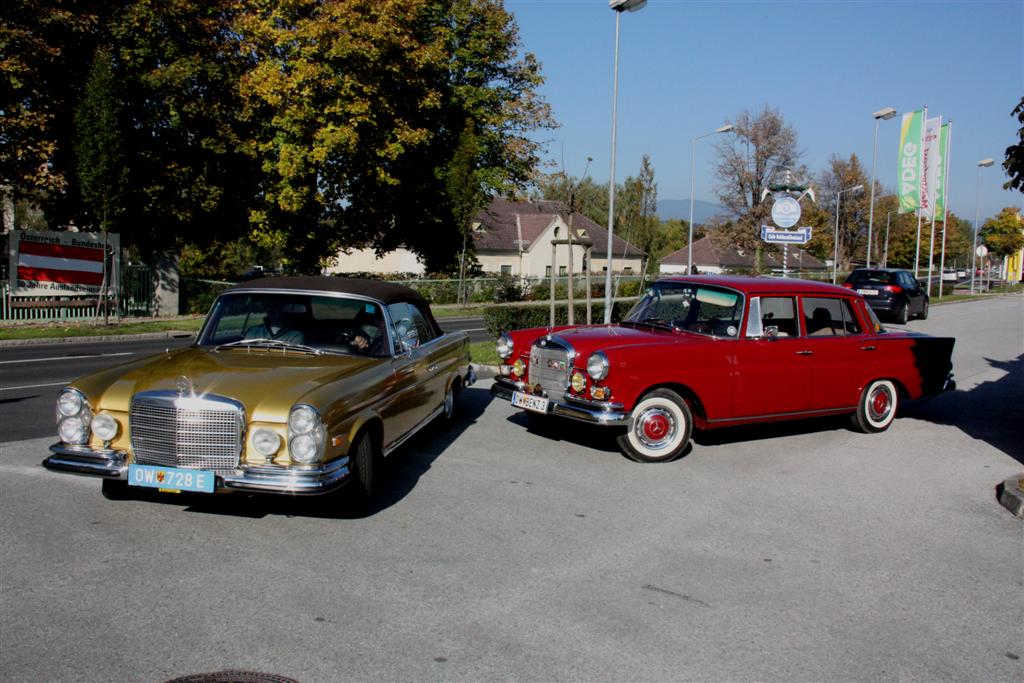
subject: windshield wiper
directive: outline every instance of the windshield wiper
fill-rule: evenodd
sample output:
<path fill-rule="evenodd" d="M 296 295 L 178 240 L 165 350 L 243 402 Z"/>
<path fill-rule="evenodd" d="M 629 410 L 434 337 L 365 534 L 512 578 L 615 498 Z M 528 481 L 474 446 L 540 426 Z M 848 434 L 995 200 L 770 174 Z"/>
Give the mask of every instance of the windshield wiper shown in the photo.
<path fill-rule="evenodd" d="M 673 331 L 679 330 L 680 328 L 668 321 L 658 318 L 650 318 L 639 321 L 623 321 L 619 324 L 644 325 L 666 330 Z"/>
<path fill-rule="evenodd" d="M 277 339 L 261 338 L 255 338 L 253 339 L 245 339 L 223 344 L 216 346 L 214 350 L 220 350 L 226 348 L 245 346 L 267 347 L 272 348 L 279 348 L 283 350 L 292 350 L 309 353 L 315 355 L 323 355 L 323 350 L 304 345 L 292 343 Z"/>

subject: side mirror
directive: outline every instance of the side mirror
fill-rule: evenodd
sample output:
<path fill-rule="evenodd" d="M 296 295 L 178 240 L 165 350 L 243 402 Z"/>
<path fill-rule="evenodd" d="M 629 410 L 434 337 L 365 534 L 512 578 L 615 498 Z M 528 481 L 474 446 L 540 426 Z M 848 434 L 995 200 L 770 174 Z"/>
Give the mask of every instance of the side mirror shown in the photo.
<path fill-rule="evenodd" d="M 407 318 L 396 322 L 395 328 L 399 345 L 403 353 L 410 352 L 419 345 L 418 333 L 414 325 Z"/>
<path fill-rule="evenodd" d="M 777 339 L 779 335 L 779 330 L 778 326 L 765 326 L 764 331 L 764 335 L 766 339 L 773 340 Z"/>

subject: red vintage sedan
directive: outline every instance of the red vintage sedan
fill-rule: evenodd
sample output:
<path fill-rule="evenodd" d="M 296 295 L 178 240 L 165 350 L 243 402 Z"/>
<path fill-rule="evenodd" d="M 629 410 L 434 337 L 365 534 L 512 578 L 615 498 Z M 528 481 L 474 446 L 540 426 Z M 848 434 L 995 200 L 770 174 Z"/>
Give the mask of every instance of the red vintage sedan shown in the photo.
<path fill-rule="evenodd" d="M 496 345 L 503 362 L 490 392 L 532 415 L 561 417 L 617 428 L 618 445 L 625 455 L 640 462 L 669 462 L 683 453 L 694 430 L 847 413 L 851 414 L 855 426 L 865 432 L 882 432 L 893 422 L 900 400 L 919 398 L 953 388 L 951 356 L 955 339 L 884 328 L 859 294 L 838 286 L 791 279 L 713 276 L 693 276 L 657 280 L 619 324 L 527 329 L 501 335 Z"/>

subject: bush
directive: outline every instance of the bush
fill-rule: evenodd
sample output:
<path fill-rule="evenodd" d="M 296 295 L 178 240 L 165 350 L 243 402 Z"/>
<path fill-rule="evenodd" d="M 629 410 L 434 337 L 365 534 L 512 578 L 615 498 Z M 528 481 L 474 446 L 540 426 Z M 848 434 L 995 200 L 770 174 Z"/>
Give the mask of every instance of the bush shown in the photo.
<path fill-rule="evenodd" d="M 546 306 L 501 306 L 488 308 L 483 312 L 484 323 L 489 335 L 495 338 L 508 331 L 536 327 L 546 327 L 549 322 L 550 307 Z M 632 307 L 634 302 L 616 302 L 613 306 L 612 321 L 617 323 Z M 555 325 L 567 325 L 567 305 L 556 306 L 555 315 Z M 596 323 L 603 322 L 604 308 L 603 302 L 594 302 L 592 309 L 592 320 Z M 576 324 L 586 324 L 586 304 L 578 304 L 574 307 Z"/>

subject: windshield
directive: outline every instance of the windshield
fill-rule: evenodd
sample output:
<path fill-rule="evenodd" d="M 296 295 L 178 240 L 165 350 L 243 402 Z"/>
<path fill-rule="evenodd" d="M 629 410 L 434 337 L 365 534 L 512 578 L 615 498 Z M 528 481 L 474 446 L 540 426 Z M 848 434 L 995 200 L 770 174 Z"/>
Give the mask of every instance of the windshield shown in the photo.
<path fill-rule="evenodd" d="M 303 294 L 258 292 L 222 295 L 216 302 L 203 328 L 198 345 L 226 349 L 235 348 L 246 349 L 259 348 L 282 349 L 310 353 L 337 353 L 376 356 L 388 356 L 390 350 L 383 311 L 377 303 L 355 298 Z"/>
<path fill-rule="evenodd" d="M 717 337 L 737 337 L 743 308 L 743 297 L 735 291 L 706 285 L 664 282 L 653 285 L 627 315 L 622 322 L 629 325 L 646 325 L 690 332 Z"/>

